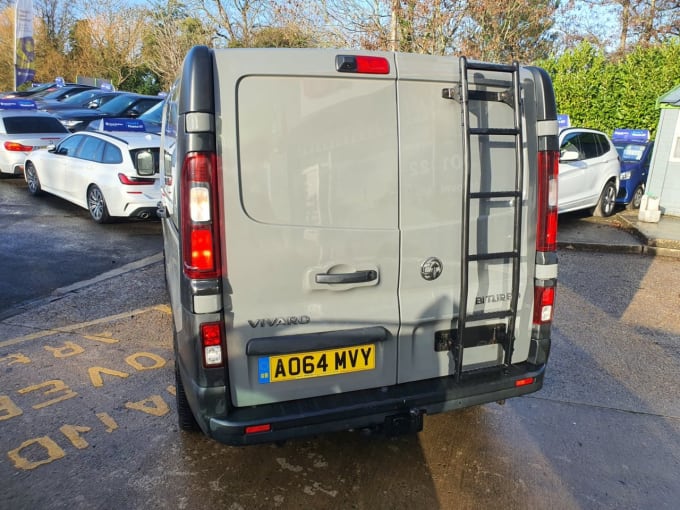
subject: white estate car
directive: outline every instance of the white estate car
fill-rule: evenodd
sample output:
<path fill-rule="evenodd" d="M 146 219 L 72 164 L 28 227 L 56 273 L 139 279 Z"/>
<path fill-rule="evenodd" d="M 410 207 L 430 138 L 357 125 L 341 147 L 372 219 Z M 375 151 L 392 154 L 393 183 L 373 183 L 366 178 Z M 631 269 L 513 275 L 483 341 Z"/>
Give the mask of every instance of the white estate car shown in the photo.
<path fill-rule="evenodd" d="M 159 135 L 145 132 L 143 122 L 133 119 L 107 119 L 101 132 L 82 131 L 68 136 L 56 145 L 30 153 L 25 162 L 25 177 L 30 192 L 35 196 L 45 191 L 65 199 L 89 210 L 93 220 L 98 223 L 105 223 L 113 217 L 131 217 L 144 219 L 155 217 L 160 195 L 158 164 L 160 140 Z"/>
<path fill-rule="evenodd" d="M 613 144 L 606 134 L 592 129 L 580 128 L 568 128 L 561 131 L 559 136 L 560 152 L 558 187 L 558 212 L 561 213 L 584 209 L 589 209 L 593 216 L 609 216 L 614 213 L 616 197 L 619 189 L 620 167 L 620 159 Z"/>
<path fill-rule="evenodd" d="M 23 99 L 0 99 L 0 174 L 22 175 L 24 162 L 29 153 L 34 149 L 56 143 L 70 132 L 51 114 L 37 111 L 35 101 Z"/>

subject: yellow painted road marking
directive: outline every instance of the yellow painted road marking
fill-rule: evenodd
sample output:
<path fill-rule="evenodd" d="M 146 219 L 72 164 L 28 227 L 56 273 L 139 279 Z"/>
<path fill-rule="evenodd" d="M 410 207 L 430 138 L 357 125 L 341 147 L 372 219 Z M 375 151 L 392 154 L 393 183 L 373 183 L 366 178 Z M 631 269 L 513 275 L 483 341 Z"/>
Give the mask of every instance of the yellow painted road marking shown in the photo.
<path fill-rule="evenodd" d="M 139 371 L 148 370 L 159 369 L 165 366 L 167 360 L 155 354 L 146 352 L 139 352 L 129 356 L 124 359 L 126 363 L 134 368 Z M 145 358 L 150 359 L 153 363 L 150 365 L 144 365 L 138 360 L 141 358 Z"/>
<path fill-rule="evenodd" d="M 90 340 L 104 343 L 109 344 L 117 343 L 120 341 L 113 338 L 111 333 L 107 332 L 104 332 L 98 335 L 83 335 L 84 338 Z"/>
<path fill-rule="evenodd" d="M 8 456 L 13 462 L 16 468 L 26 470 L 31 470 L 42 465 L 47 464 L 62 458 L 66 455 L 62 448 L 48 436 L 41 437 L 25 441 L 17 448 L 8 452 Z M 46 452 L 48 457 L 38 460 L 32 460 L 22 456 L 22 452 L 33 445 L 40 445 Z"/>
<path fill-rule="evenodd" d="M 160 395 L 153 395 L 150 397 L 138 402 L 128 402 L 125 404 L 125 408 L 141 411 L 151 415 L 160 417 L 168 413 L 170 410 L 167 404 Z"/>
<path fill-rule="evenodd" d="M 167 314 L 171 314 L 171 309 L 166 305 L 155 305 L 155 306 L 139 309 L 85 322 L 54 329 L 42 330 L 38 332 L 0 342 L 0 348 L 18 344 L 56 334 L 63 333 L 71 333 L 79 329 L 88 327 L 113 321 L 128 318 L 153 311 L 159 311 Z M 103 341 L 99 337 L 98 341 Z"/>
<path fill-rule="evenodd" d="M 62 347 L 58 347 L 44 346 L 44 349 L 52 353 L 55 358 L 64 358 L 76 355 L 83 353 L 85 349 L 79 345 L 69 341 L 66 341 Z"/>
<path fill-rule="evenodd" d="M 4 357 L 0 357 L 0 362 L 8 361 L 7 366 L 17 363 L 28 364 L 32 361 L 30 360 L 31 359 L 21 353 L 14 353 Z"/>
<path fill-rule="evenodd" d="M 0 421 L 6 420 L 23 414 L 23 412 L 8 396 L 0 395 Z"/>
<path fill-rule="evenodd" d="M 129 374 L 119 371 L 102 367 L 95 366 L 88 369 L 88 373 L 92 384 L 96 387 L 102 387 L 104 384 L 103 380 L 101 376 L 102 373 L 122 378 L 127 378 Z"/>
<path fill-rule="evenodd" d="M 97 413 L 96 415 L 100 420 L 103 424 L 107 426 L 106 433 L 110 433 L 119 428 L 114 419 L 111 416 L 104 412 L 101 413 Z"/>
<path fill-rule="evenodd" d="M 70 440 L 74 447 L 80 449 L 84 449 L 88 447 L 89 443 L 81 437 L 81 433 L 85 433 L 90 431 L 92 429 L 90 427 L 69 425 L 63 425 L 59 430 Z"/>
<path fill-rule="evenodd" d="M 48 395 L 59 392 L 64 392 L 61 396 L 52 399 L 32 406 L 34 409 L 38 410 L 71 398 L 75 397 L 79 394 L 73 391 L 61 380 L 55 379 L 31 386 L 18 390 L 18 393 L 22 395 L 36 391 L 44 388 L 51 387 L 51 389 L 44 391 L 43 395 Z"/>

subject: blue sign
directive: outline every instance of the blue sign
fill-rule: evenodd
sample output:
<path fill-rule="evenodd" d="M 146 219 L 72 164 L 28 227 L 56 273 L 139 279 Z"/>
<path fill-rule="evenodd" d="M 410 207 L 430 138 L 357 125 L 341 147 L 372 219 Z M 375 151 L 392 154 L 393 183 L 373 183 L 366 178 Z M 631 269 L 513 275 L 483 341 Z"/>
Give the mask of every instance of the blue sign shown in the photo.
<path fill-rule="evenodd" d="M 143 121 L 139 119 L 113 118 L 105 118 L 103 121 L 102 131 L 116 131 L 139 132 L 145 132 L 145 126 Z"/>
<path fill-rule="evenodd" d="M 0 110 L 36 110 L 37 108 L 35 101 L 24 99 L 0 99 Z"/>
<path fill-rule="evenodd" d="M 55 79 L 55 83 L 56 87 L 64 87 L 65 85 L 65 81 L 63 77 L 56 77 Z"/>
<path fill-rule="evenodd" d="M 650 138 L 650 134 L 649 130 L 643 129 L 628 129 L 619 128 L 615 129 L 612 137 L 612 141 L 629 142 L 647 143 Z"/>
<path fill-rule="evenodd" d="M 562 130 L 571 126 L 569 115 L 565 114 L 558 114 L 557 117 L 559 130 Z"/>
<path fill-rule="evenodd" d="M 114 88 L 112 84 L 107 82 L 105 82 L 101 84 L 100 88 L 105 91 L 110 91 L 110 92 L 114 91 Z"/>

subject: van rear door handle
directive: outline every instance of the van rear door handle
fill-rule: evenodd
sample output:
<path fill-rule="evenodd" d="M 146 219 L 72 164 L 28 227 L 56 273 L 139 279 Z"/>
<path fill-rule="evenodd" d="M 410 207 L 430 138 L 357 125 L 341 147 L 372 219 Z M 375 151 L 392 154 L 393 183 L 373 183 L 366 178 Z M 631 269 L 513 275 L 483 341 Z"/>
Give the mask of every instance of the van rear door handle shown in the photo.
<path fill-rule="evenodd" d="M 373 270 L 362 270 L 351 273 L 339 273 L 335 274 L 321 273 L 315 275 L 315 282 L 321 284 L 347 284 L 369 282 L 377 279 L 377 271 Z"/>

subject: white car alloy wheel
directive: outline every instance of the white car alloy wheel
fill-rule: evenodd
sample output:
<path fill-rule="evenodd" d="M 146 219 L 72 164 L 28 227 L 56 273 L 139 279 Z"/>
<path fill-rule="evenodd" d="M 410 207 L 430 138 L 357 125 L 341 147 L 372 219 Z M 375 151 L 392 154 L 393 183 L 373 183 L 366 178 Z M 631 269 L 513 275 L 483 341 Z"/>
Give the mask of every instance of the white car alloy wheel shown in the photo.
<path fill-rule="evenodd" d="M 25 168 L 25 175 L 28 188 L 29 192 L 33 195 L 39 195 L 41 192 L 41 187 L 37 173 L 35 168 L 32 163 L 28 163 Z"/>
<path fill-rule="evenodd" d="M 605 185 L 597 204 L 593 212 L 593 216 L 608 217 L 614 213 L 615 208 L 617 191 L 615 185 L 610 181 L 605 184 Z"/>
<path fill-rule="evenodd" d="M 99 188 L 95 185 L 91 185 L 88 191 L 87 198 L 88 208 L 93 220 L 98 223 L 106 223 L 110 218 L 103 194 Z"/>

